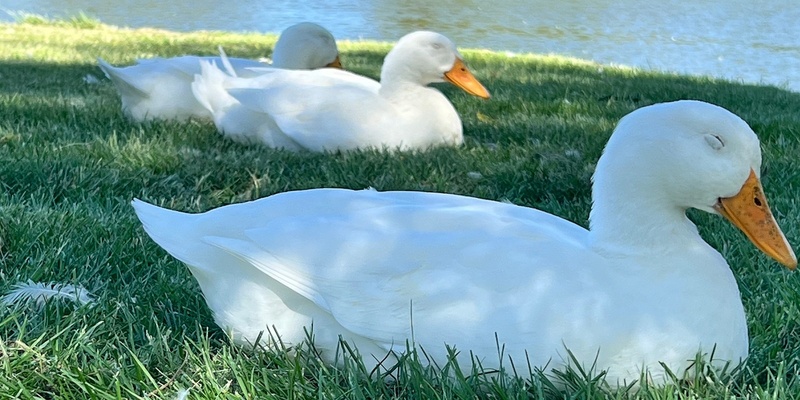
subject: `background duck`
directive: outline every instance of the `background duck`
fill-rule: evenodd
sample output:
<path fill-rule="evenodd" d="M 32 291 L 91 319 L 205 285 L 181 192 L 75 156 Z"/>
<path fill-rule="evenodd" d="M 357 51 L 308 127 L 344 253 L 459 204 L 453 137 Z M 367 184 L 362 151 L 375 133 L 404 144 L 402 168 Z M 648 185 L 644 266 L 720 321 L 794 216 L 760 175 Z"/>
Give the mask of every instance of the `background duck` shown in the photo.
<path fill-rule="evenodd" d="M 571 363 L 567 348 L 587 370 L 594 363 L 612 385 L 637 380 L 645 369 L 657 384 L 669 380 L 660 363 L 679 376 L 691 366 L 697 354 L 714 353 L 713 365 L 737 364 L 748 355 L 748 331 L 737 283 L 725 259 L 704 241 L 684 212 L 690 207 L 723 215 L 744 231 L 757 247 L 791 269 L 798 261 L 770 211 L 759 180 L 761 156 L 758 138 L 743 120 L 723 108 L 697 101 L 680 101 L 641 108 L 621 119 L 597 164 L 594 176 L 589 230 L 537 209 L 455 195 L 417 192 L 387 192 L 322 189 L 289 192 L 192 215 L 160 208 L 134 199 L 133 205 L 149 236 L 172 255 L 187 264 L 200 285 L 217 324 L 230 332 L 235 343 L 253 342 L 267 327 L 274 327 L 286 346 L 299 343 L 312 323 L 316 348 L 333 364 L 339 337 L 356 345 L 368 366 L 375 366 L 389 352 L 403 352 L 410 339 L 441 366 L 448 360 L 445 344 L 458 348 L 463 363 L 474 353 L 484 368 L 499 368 L 496 339 L 504 346 L 503 354 L 523 366 L 559 368 Z"/>
<path fill-rule="evenodd" d="M 123 111 L 134 121 L 143 121 L 153 119 L 174 119 L 181 120 L 193 117 L 210 118 L 211 114 L 195 100 L 190 87 L 195 75 L 200 73 L 200 61 L 221 63 L 221 57 L 181 56 L 183 57 L 139 59 L 136 65 L 118 68 L 112 66 L 102 59 L 98 59 L 98 64 L 108 78 L 112 80 L 121 98 Z M 283 31 L 275 45 L 271 67 L 283 69 L 313 69 L 327 67 L 341 68 L 337 46 L 331 33 L 319 25 L 307 21 L 291 26 Z M 261 73 L 250 69 L 258 67 L 261 72 L 268 65 L 255 60 L 236 58 L 228 58 L 231 67 L 239 76 L 254 76 Z"/>
<path fill-rule="evenodd" d="M 275 70 L 253 79 L 240 79 L 227 77 L 211 65 L 204 66 L 193 87 L 196 98 L 211 111 L 218 129 L 228 137 L 242 141 L 263 143 L 267 146 L 292 150 L 329 151 L 361 148 L 422 149 L 436 145 L 457 145 L 463 142 L 462 122 L 449 100 L 439 91 L 426 85 L 431 83 L 448 81 L 477 97 L 488 98 L 489 94 L 467 68 L 454 44 L 446 37 L 435 32 L 419 31 L 403 36 L 386 57 L 381 72 L 380 85 L 371 79 L 347 72 L 327 69 L 308 71 Z"/>

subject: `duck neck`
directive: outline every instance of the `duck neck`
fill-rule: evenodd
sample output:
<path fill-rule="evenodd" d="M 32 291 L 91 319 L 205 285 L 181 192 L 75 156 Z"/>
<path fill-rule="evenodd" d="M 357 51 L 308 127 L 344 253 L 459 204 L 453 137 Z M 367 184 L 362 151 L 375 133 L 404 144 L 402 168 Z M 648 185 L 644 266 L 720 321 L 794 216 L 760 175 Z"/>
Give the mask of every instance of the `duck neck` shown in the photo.
<path fill-rule="evenodd" d="M 378 95 L 383 98 L 400 110 L 405 110 L 409 112 L 433 112 L 425 107 L 429 105 L 431 92 L 438 92 L 436 89 L 406 81 L 398 80 L 394 80 L 385 85 L 382 80 Z"/>
<path fill-rule="evenodd" d="M 605 179 L 596 175 L 593 187 L 593 206 L 590 215 L 590 225 L 589 244 L 597 251 L 607 255 L 630 255 L 643 248 L 650 252 L 670 253 L 678 250 L 691 248 L 702 242 L 696 227 L 686 216 L 686 208 L 665 202 L 666 196 L 662 193 L 647 189 L 648 186 L 634 180 Z"/>
<path fill-rule="evenodd" d="M 391 97 L 397 94 L 417 93 L 421 90 L 429 89 L 426 85 L 426 81 L 421 72 L 406 63 L 397 62 L 395 54 L 391 54 L 387 57 L 381 72 L 380 82 L 381 86 L 379 92 L 383 97 Z"/>
<path fill-rule="evenodd" d="M 414 93 L 419 90 L 419 85 L 413 84 L 409 82 L 405 81 L 395 80 L 391 80 L 387 81 L 381 80 L 381 86 L 379 90 L 380 95 L 386 98 L 391 98 L 396 96 L 405 94 Z"/>

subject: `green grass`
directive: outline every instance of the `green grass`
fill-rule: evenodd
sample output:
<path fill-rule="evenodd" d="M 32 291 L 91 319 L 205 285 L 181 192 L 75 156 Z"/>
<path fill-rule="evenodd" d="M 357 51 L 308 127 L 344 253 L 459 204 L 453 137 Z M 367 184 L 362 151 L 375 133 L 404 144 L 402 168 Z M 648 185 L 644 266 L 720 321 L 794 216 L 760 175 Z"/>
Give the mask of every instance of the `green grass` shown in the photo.
<path fill-rule="evenodd" d="M 514 399 L 545 396 L 555 398 L 793 398 L 800 392 L 800 278 L 759 254 L 743 235 L 720 218 L 693 212 L 704 237 L 726 257 L 739 280 L 751 333 L 751 356 L 743 367 L 729 374 L 706 371 L 696 379 L 661 388 L 644 387 L 638 391 L 612 390 L 592 378 L 600 371 L 565 371 L 566 388 L 555 384 L 550 375 L 525 373 L 516 378 L 476 373 L 471 366 L 442 365 L 443 371 L 422 368 L 413 353 L 400 367 L 395 384 L 367 374 L 354 364 L 336 370 L 324 365 L 310 351 L 293 358 L 284 353 L 250 351 L 231 346 L 214 322 L 189 271 L 150 241 L 137 222 L 129 203 L 134 196 L 186 211 L 199 211 L 295 189 L 333 187 L 417 190 L 455 193 L 534 206 L 586 226 L 590 202 L 590 177 L 603 146 L 619 117 L 641 106 L 678 99 L 699 99 L 722 105 L 746 119 L 762 139 L 764 154 L 763 182 L 773 208 L 790 242 L 800 240 L 800 207 L 795 199 L 800 190 L 800 95 L 780 89 L 605 66 L 551 56 L 528 55 L 513 57 L 486 51 L 463 51 L 469 65 L 494 98 L 484 102 L 448 86 L 441 86 L 462 116 L 467 143 L 462 147 L 398 154 L 370 151 L 335 154 L 296 154 L 223 140 L 209 122 L 133 124 L 124 118 L 113 86 L 104 77 L 96 85 L 85 82 L 86 75 L 102 76 L 94 61 L 99 56 L 115 64 L 128 64 L 138 57 L 215 53 L 219 43 L 233 56 L 268 57 L 276 36 L 203 32 L 182 34 L 151 29 L 131 30 L 107 26 L 85 16 L 63 21 L 27 16 L 15 23 L 0 25 L 0 295 L 20 281 L 57 282 L 83 285 L 97 298 L 91 307 L 63 302 L 0 308 L 0 398 L 45 399 L 175 398 L 180 389 L 190 388 L 189 398 L 337 398 Z M 376 77 L 389 44 L 341 42 L 342 62 L 352 71 Z"/>
<path fill-rule="evenodd" d="M 32 25 L 53 26 L 65 27 L 83 29 L 95 29 L 101 27 L 102 23 L 97 19 L 90 16 L 82 12 L 75 16 L 63 19 L 55 19 L 40 15 L 24 12 L 10 12 L 11 16 L 14 17 L 15 21 L 20 24 Z"/>

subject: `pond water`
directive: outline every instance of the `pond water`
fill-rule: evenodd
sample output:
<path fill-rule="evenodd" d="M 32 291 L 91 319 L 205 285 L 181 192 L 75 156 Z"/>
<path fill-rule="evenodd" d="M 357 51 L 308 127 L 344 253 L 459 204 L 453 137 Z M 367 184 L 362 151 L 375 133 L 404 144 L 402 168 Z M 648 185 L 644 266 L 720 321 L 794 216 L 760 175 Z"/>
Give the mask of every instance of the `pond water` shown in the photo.
<path fill-rule="evenodd" d="M 753 1 L 749 0 L 665 0 L 655 1 L 633 0 L 500 0 L 491 2 L 476 0 L 441 0 L 436 2 L 416 0 L 343 0 L 321 1 L 238 0 L 232 1 L 207 0 L 181 1 L 146 0 L 0 0 L 0 20 L 13 21 L 13 11 L 22 11 L 54 17 L 70 16 L 83 12 L 108 24 L 135 27 L 149 26 L 179 31 L 214 30 L 277 32 L 292 24 L 302 21 L 313 21 L 325 26 L 339 39 L 372 39 L 392 41 L 413 30 L 424 29 L 439 31 L 454 40 L 459 47 L 566 55 L 594 61 L 683 73 L 721 77 L 744 82 L 773 84 L 800 92 L 800 3 L 794 0 Z"/>

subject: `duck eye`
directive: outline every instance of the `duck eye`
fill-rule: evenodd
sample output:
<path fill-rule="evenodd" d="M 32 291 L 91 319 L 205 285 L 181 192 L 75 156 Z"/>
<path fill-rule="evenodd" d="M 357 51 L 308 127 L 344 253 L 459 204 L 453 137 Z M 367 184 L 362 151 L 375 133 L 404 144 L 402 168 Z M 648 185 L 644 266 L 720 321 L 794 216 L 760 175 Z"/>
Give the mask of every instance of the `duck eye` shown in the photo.
<path fill-rule="evenodd" d="M 724 143 L 719 135 L 711 134 L 707 134 L 706 136 L 705 134 L 705 139 L 709 146 L 710 146 L 715 150 L 719 150 L 723 148 L 725 146 Z"/>

